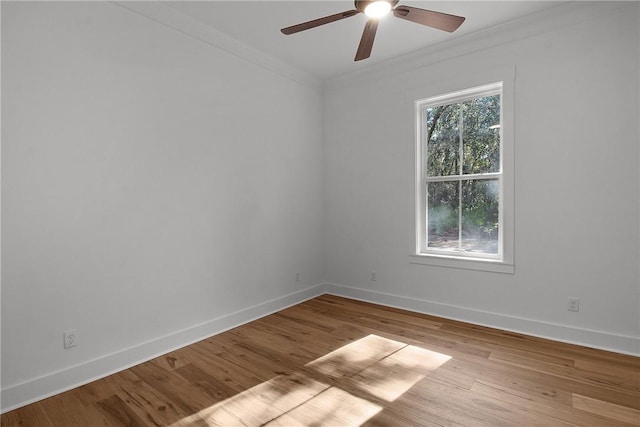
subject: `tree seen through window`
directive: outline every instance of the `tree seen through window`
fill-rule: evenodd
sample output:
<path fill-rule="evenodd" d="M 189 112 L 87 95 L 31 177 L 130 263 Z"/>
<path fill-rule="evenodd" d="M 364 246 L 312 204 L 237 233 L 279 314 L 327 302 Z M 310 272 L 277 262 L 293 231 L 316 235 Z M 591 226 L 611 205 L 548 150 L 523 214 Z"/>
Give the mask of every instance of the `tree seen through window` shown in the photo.
<path fill-rule="evenodd" d="M 435 250 L 498 254 L 499 227 L 500 161 L 501 137 L 500 94 L 492 94 L 443 105 L 429 106 L 423 110 L 426 142 L 424 173 L 426 181 L 427 247 Z"/>

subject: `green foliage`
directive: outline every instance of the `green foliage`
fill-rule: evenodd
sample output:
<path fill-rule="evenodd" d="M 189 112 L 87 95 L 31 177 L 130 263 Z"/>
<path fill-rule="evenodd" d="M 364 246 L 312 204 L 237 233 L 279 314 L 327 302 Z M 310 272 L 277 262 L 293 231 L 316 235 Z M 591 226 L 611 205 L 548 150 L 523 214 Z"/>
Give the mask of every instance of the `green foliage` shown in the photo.
<path fill-rule="evenodd" d="M 471 180 L 462 182 L 462 204 L 463 208 L 462 217 L 462 227 L 463 233 L 479 238 L 488 238 L 493 239 L 497 238 L 498 226 L 498 194 L 499 192 L 497 180 Z"/>
<path fill-rule="evenodd" d="M 493 172 L 499 171 L 500 165 L 500 129 L 493 126 L 500 124 L 500 95 L 494 95 L 474 99 L 459 103 L 434 107 L 427 110 L 427 172 L 429 176 L 447 176 L 460 174 L 460 142 L 462 138 L 462 173 L 467 174 Z"/>
<path fill-rule="evenodd" d="M 428 209 L 429 227 L 430 233 L 449 239 L 453 238 L 457 239 L 458 232 L 459 208 L 459 201 L 458 197 L 459 191 L 459 183 L 455 182 L 432 182 L 427 185 L 428 197 Z"/>
<path fill-rule="evenodd" d="M 441 177 L 496 172 L 500 171 L 500 95 L 494 95 L 427 109 L 426 122 L 427 140 L 426 161 L 427 175 L 433 177 Z M 460 227 L 462 227 L 462 237 L 465 242 L 480 241 L 484 252 L 486 248 L 486 241 L 497 241 L 498 229 L 498 181 L 494 179 L 475 179 L 463 180 L 455 179 L 450 181 L 430 182 L 427 187 L 428 194 L 429 242 L 438 247 L 452 246 L 451 241 L 457 243 Z M 478 249 L 478 245 L 470 244 L 468 250 Z M 459 211 L 462 207 L 462 220 L 459 224 Z"/>

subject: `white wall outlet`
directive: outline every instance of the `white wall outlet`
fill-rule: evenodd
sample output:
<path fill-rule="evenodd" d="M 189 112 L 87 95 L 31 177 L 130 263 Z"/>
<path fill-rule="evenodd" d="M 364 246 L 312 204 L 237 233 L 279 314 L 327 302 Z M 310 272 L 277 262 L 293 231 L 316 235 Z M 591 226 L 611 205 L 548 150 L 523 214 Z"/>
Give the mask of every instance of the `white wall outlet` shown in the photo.
<path fill-rule="evenodd" d="M 376 281 L 376 273 L 375 271 L 371 271 L 371 272 L 370 280 L 372 281 Z"/>
<path fill-rule="evenodd" d="M 579 310 L 580 301 L 578 298 L 574 298 L 570 297 L 568 300 L 568 309 L 569 311 L 578 312 Z"/>
<path fill-rule="evenodd" d="M 300 274 L 298 271 L 295 276 L 295 281 L 298 282 L 300 281 Z"/>
<path fill-rule="evenodd" d="M 65 349 L 66 349 L 74 347 L 78 345 L 77 340 L 77 333 L 76 329 L 68 329 L 70 330 L 65 330 L 63 333 L 63 345 Z"/>

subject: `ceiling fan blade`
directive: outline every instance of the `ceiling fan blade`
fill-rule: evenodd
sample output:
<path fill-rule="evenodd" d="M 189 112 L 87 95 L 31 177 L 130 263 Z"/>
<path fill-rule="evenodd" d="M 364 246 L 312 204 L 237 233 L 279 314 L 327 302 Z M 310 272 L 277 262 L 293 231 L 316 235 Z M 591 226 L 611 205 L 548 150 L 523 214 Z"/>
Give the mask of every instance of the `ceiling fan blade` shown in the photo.
<path fill-rule="evenodd" d="M 282 33 L 287 35 L 295 33 L 320 26 L 326 24 L 350 17 L 361 12 L 358 10 L 355 9 L 336 14 L 313 20 L 281 29 Z"/>
<path fill-rule="evenodd" d="M 393 11 L 394 16 L 413 22 L 449 32 L 453 32 L 464 22 L 465 18 L 459 16 L 422 9 L 414 7 L 401 5 L 395 8 Z"/>
<path fill-rule="evenodd" d="M 378 24 L 378 19 L 369 19 L 366 23 L 356 55 L 354 60 L 359 61 L 367 58 L 370 56 Z"/>

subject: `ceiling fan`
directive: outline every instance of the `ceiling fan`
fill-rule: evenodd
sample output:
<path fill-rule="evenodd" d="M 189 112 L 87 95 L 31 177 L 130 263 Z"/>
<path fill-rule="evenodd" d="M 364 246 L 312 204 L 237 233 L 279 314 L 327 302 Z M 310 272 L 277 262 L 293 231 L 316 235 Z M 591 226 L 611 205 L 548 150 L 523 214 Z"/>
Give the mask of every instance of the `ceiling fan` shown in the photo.
<path fill-rule="evenodd" d="M 313 20 L 281 29 L 282 33 L 288 35 L 354 16 L 360 13 L 365 13 L 369 18 L 365 26 L 354 61 L 364 60 L 370 56 L 378 24 L 378 19 L 391 12 L 396 17 L 452 33 L 465 21 L 464 17 L 407 6 L 397 4 L 400 0 L 355 0 L 355 9 Z"/>

